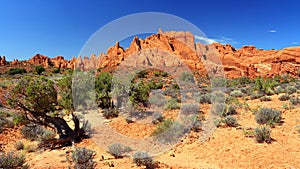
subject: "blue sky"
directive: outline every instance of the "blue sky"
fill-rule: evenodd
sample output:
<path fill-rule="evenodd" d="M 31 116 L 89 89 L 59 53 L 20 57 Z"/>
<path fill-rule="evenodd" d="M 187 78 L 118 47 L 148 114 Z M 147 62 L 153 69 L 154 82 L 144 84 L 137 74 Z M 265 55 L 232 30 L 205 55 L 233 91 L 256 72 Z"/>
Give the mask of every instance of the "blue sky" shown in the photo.
<path fill-rule="evenodd" d="M 224 43 L 229 43 L 238 48 L 244 45 L 254 45 L 258 48 L 269 49 L 280 49 L 286 47 L 300 45 L 300 3 L 296 0 L 285 1 L 281 0 L 217 0 L 184 0 L 132 0 L 128 1 L 122 0 L 93 1 L 65 0 L 0 0 L 0 56 L 5 55 L 8 61 L 16 58 L 20 60 L 27 59 L 38 53 L 51 57 L 62 55 L 68 59 L 79 54 L 81 49 L 90 36 L 103 26 L 114 20 L 127 15 L 142 12 L 160 12 L 172 14 L 187 20 L 195 25 L 203 31 L 208 38 Z"/>

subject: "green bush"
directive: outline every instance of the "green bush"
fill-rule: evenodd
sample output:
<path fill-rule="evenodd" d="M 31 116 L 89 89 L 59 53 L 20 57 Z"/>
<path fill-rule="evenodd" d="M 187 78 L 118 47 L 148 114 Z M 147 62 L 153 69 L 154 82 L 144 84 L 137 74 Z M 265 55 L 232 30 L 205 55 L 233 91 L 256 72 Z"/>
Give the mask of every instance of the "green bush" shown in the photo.
<path fill-rule="evenodd" d="M 40 126 L 30 125 L 29 125 L 21 128 L 21 134 L 27 139 L 32 140 L 43 141 L 53 139 L 56 135 L 56 133 L 50 130 L 44 128 Z"/>
<path fill-rule="evenodd" d="M 7 74 L 12 75 L 19 74 L 23 74 L 28 72 L 23 68 L 10 68 L 7 72 Z"/>
<path fill-rule="evenodd" d="M 95 151 L 87 149 L 83 147 L 84 148 L 78 147 L 76 147 L 74 151 L 72 153 L 72 159 L 75 164 L 74 167 L 76 169 L 91 169 L 95 168 L 95 164 L 96 164 L 93 160 L 94 157 L 96 153 Z"/>
<path fill-rule="evenodd" d="M 255 115 L 256 122 L 259 124 L 265 124 L 274 125 L 274 123 L 280 123 L 281 119 L 281 116 L 282 114 L 280 110 L 276 110 L 271 108 L 259 108 Z"/>
<path fill-rule="evenodd" d="M 286 91 L 283 87 L 279 86 L 276 86 L 274 89 L 275 93 L 277 94 L 281 93 L 285 93 Z"/>
<path fill-rule="evenodd" d="M 251 100 L 258 99 L 264 96 L 262 93 L 254 93 L 250 95 L 250 98 Z"/>
<path fill-rule="evenodd" d="M 133 154 L 133 162 L 137 164 L 137 166 L 145 166 L 146 168 L 147 169 L 152 169 L 156 168 L 156 166 L 155 162 L 151 156 L 148 156 L 150 155 L 146 152 L 137 152 Z"/>
<path fill-rule="evenodd" d="M 178 122 L 175 122 L 171 119 L 165 119 L 162 123 L 158 124 L 156 128 L 150 135 L 156 137 L 154 138 L 165 144 L 172 143 L 176 142 L 178 139 L 184 135 L 184 130 L 185 132 L 184 126 Z"/>
<path fill-rule="evenodd" d="M 264 143 L 262 142 L 271 143 L 272 140 L 271 135 L 271 129 L 264 126 L 263 127 L 259 127 L 255 129 L 255 133 L 256 141 L 259 143 Z"/>
<path fill-rule="evenodd" d="M 244 95 L 242 91 L 240 90 L 235 90 L 231 92 L 230 95 L 230 96 L 235 97 L 242 97 Z"/>
<path fill-rule="evenodd" d="M 133 150 L 130 147 L 126 146 L 123 145 L 119 143 L 117 143 L 110 145 L 108 148 L 108 152 L 114 156 L 116 158 L 121 158 L 125 155 L 124 154 L 129 152 Z"/>
<path fill-rule="evenodd" d="M 260 96 L 260 101 L 271 101 L 273 99 L 271 97 L 267 96 L 262 96 L 261 98 Z"/>
<path fill-rule="evenodd" d="M 209 94 L 203 94 L 205 95 L 201 95 L 199 98 L 199 101 L 201 104 L 206 103 L 211 104 L 211 95 Z"/>
<path fill-rule="evenodd" d="M 199 110 L 199 105 L 195 104 L 189 104 L 187 105 L 182 105 L 180 111 L 181 109 L 181 113 L 187 115 L 189 115 L 194 114 L 194 115 L 198 114 Z"/>
<path fill-rule="evenodd" d="M 272 95 L 276 92 L 274 92 L 274 88 L 279 84 L 278 79 L 274 78 L 267 78 L 261 77 L 257 77 L 255 80 L 254 88 L 258 91 L 263 92 L 268 95 Z"/>
<path fill-rule="evenodd" d="M 168 110 L 179 109 L 180 107 L 177 102 L 177 99 L 175 98 L 170 98 L 167 102 L 165 106 L 165 110 Z"/>
<path fill-rule="evenodd" d="M 239 125 L 236 118 L 233 116 L 226 116 L 224 119 L 225 124 L 230 127 L 237 127 Z"/>
<path fill-rule="evenodd" d="M 24 115 L 19 114 L 15 113 L 17 114 L 13 114 L 13 121 L 15 126 L 24 125 L 28 123 L 28 121 Z"/>
<path fill-rule="evenodd" d="M 34 72 L 38 74 L 39 75 L 46 70 L 45 69 L 43 66 L 38 65 L 38 67 L 37 65 L 34 69 Z"/>
<path fill-rule="evenodd" d="M 180 74 L 179 79 L 180 81 L 190 83 L 194 83 L 195 82 L 194 77 L 195 76 L 191 73 L 189 72 L 184 72 Z"/>
<path fill-rule="evenodd" d="M 24 148 L 24 143 L 20 141 L 19 141 L 17 142 L 16 142 L 14 146 L 16 149 L 17 150 L 23 150 Z"/>
<path fill-rule="evenodd" d="M 154 112 L 156 113 L 153 113 L 152 118 L 152 122 L 153 124 L 157 124 L 163 122 L 164 118 L 162 114 L 163 113 L 158 112 Z"/>
<path fill-rule="evenodd" d="M 289 100 L 290 96 L 288 94 L 284 94 L 280 96 L 279 99 L 280 101 L 284 101 Z"/>
<path fill-rule="evenodd" d="M 300 98 L 296 97 L 291 97 L 289 100 L 292 105 L 299 105 L 300 103 Z"/>
<path fill-rule="evenodd" d="M 109 109 L 104 109 L 103 114 L 103 115 L 106 119 L 110 119 L 113 118 L 118 117 L 119 113 L 117 109 L 115 108 L 107 108 Z"/>
<path fill-rule="evenodd" d="M 287 86 L 286 89 L 286 93 L 288 94 L 292 94 L 297 92 L 297 88 L 294 86 Z"/>
<path fill-rule="evenodd" d="M 56 74 L 60 73 L 61 69 L 60 71 L 60 68 L 56 68 L 51 72 Z"/>
<path fill-rule="evenodd" d="M 6 154 L 2 152 L 1 154 L 0 152 L 0 168 L 7 169 L 25 169 L 29 167 L 29 166 L 25 164 L 25 156 L 23 155 L 17 155 L 12 152 L 9 152 Z"/>

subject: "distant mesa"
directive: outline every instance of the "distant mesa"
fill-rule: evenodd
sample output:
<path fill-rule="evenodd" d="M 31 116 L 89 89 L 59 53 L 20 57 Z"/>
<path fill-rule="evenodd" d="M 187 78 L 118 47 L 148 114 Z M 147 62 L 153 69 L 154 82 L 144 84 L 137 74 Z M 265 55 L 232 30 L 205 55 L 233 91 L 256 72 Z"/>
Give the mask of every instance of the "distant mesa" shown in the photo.
<path fill-rule="evenodd" d="M 214 69 L 214 62 L 217 62 L 216 55 L 221 60 L 225 75 L 229 78 L 233 78 L 243 76 L 248 76 L 252 78 L 259 76 L 267 76 L 269 77 L 286 73 L 294 76 L 298 76 L 300 68 L 300 47 L 292 47 L 279 50 L 264 50 L 258 49 L 254 46 L 244 46 L 240 49 L 236 49 L 232 46 L 228 44 L 224 45 L 219 43 L 214 43 L 210 45 L 205 45 L 198 42 L 196 43 L 193 35 L 189 32 L 162 32 L 161 30 L 156 34 L 150 35 L 144 40 L 134 37 L 127 50 L 120 46 L 119 42 L 116 42 L 116 44 L 108 49 L 106 53 L 101 53 L 97 56 L 94 54 L 89 57 L 83 56 L 74 57 L 70 60 L 66 60 L 63 56 L 58 56 L 54 58 L 50 58 L 41 54 L 37 54 L 27 61 L 21 61 L 15 60 L 11 62 L 7 62 L 4 56 L 0 57 L 0 66 L 14 66 L 22 64 L 23 65 L 41 65 L 45 67 L 70 68 L 73 69 L 76 67 L 85 70 L 101 68 L 103 70 L 113 70 L 125 59 L 138 52 L 146 52 L 135 60 L 134 60 L 132 64 L 158 64 L 156 63 L 149 63 L 150 57 L 155 54 L 157 62 L 166 66 L 182 66 L 182 64 L 175 59 L 167 59 L 163 58 L 164 53 L 161 51 L 167 52 L 177 57 L 187 65 L 191 69 L 204 74 Z"/>

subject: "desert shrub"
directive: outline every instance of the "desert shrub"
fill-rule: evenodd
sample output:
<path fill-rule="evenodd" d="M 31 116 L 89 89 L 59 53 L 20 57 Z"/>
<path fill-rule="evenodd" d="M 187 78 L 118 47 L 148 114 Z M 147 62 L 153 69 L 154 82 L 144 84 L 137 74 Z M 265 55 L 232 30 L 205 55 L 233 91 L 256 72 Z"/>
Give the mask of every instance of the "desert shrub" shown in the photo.
<path fill-rule="evenodd" d="M 181 89 L 180 88 L 178 84 L 176 83 L 177 84 L 172 84 L 172 89 L 177 90 Z"/>
<path fill-rule="evenodd" d="M 286 89 L 286 93 L 288 94 L 292 94 L 297 92 L 297 88 L 294 86 L 287 86 Z"/>
<path fill-rule="evenodd" d="M 137 152 L 133 154 L 133 162 L 136 163 L 137 166 L 145 166 L 146 168 L 147 169 L 152 169 L 156 168 L 155 164 L 156 166 L 155 162 L 151 156 L 148 156 L 150 155 L 146 152 Z"/>
<path fill-rule="evenodd" d="M 148 75 L 148 72 L 145 70 L 143 70 L 139 72 L 136 74 L 137 79 L 138 78 L 146 78 L 146 75 Z"/>
<path fill-rule="evenodd" d="M 148 105 L 148 101 L 150 90 L 149 86 L 142 81 L 138 81 L 140 82 L 132 83 L 130 87 L 129 98 L 130 102 L 135 106 L 139 106 L 137 105 L 141 104 L 144 106 L 146 106 Z"/>
<path fill-rule="evenodd" d="M 260 96 L 260 101 L 271 101 L 273 99 L 271 97 L 267 96 L 262 96 L 261 98 Z"/>
<path fill-rule="evenodd" d="M 119 113 L 117 109 L 115 108 L 106 108 L 108 109 L 104 109 L 103 114 L 103 115 L 106 119 L 110 119 L 113 118 L 118 117 Z"/>
<path fill-rule="evenodd" d="M 225 78 L 217 77 L 213 77 L 210 79 L 211 85 L 212 86 L 216 88 L 221 87 L 226 87 L 227 81 L 227 79 Z"/>
<path fill-rule="evenodd" d="M 34 144 L 29 144 L 25 146 L 24 149 L 25 151 L 31 153 L 29 152 L 34 152 L 38 149 L 38 145 Z"/>
<path fill-rule="evenodd" d="M 227 81 L 227 84 L 230 86 L 235 86 L 239 85 L 237 86 L 244 85 L 252 83 L 251 82 L 250 78 L 247 76 L 243 76 L 241 77 L 240 77 L 233 79 L 229 81 Z"/>
<path fill-rule="evenodd" d="M 32 140 L 43 141 L 47 140 L 52 139 L 56 136 L 55 132 L 52 131 L 44 128 L 40 126 L 30 125 L 29 125 L 21 128 L 21 134 L 27 139 Z"/>
<path fill-rule="evenodd" d="M 51 72 L 53 73 L 57 73 L 55 74 L 60 73 L 61 69 L 60 71 L 60 68 L 56 68 Z"/>
<path fill-rule="evenodd" d="M 292 105 L 299 105 L 300 103 L 300 98 L 296 97 L 291 97 L 289 100 Z"/>
<path fill-rule="evenodd" d="M 163 83 L 161 82 L 156 82 L 152 81 L 147 84 L 147 85 L 150 90 L 162 89 L 163 87 Z"/>
<path fill-rule="evenodd" d="M 163 122 L 164 118 L 162 114 L 163 113 L 158 112 L 154 112 L 156 113 L 153 113 L 152 118 L 152 122 L 153 124 L 157 124 L 161 122 Z"/>
<path fill-rule="evenodd" d="M 277 94 L 281 93 L 285 93 L 285 89 L 281 86 L 277 86 L 274 88 L 274 92 Z"/>
<path fill-rule="evenodd" d="M 224 103 L 226 100 L 226 96 L 224 92 L 220 90 L 216 91 L 214 91 L 211 95 L 211 101 L 213 102 Z"/>
<path fill-rule="evenodd" d="M 16 149 L 17 150 L 23 150 L 24 148 L 24 143 L 20 141 L 17 141 L 14 146 Z"/>
<path fill-rule="evenodd" d="M 72 153 L 72 159 L 75 164 L 74 167 L 76 169 L 91 169 L 95 168 L 95 164 L 96 164 L 93 160 L 94 157 L 96 153 L 95 151 L 84 148 L 86 147 L 80 148 L 82 147 L 76 147 L 74 151 Z"/>
<path fill-rule="evenodd" d="M 274 123 L 280 123 L 281 119 L 281 116 L 282 114 L 280 110 L 276 110 L 271 108 L 266 108 L 262 107 L 264 108 L 259 108 L 255 115 L 256 122 L 259 124 L 265 124 L 274 125 Z"/>
<path fill-rule="evenodd" d="M 266 127 L 267 126 L 262 126 L 264 127 L 259 127 L 255 129 L 255 137 L 257 142 L 260 143 L 267 142 L 265 143 L 270 143 L 272 141 L 271 136 L 271 129 Z"/>
<path fill-rule="evenodd" d="M 223 103 L 216 103 L 212 105 L 212 110 L 211 108 L 212 113 L 216 114 L 217 115 L 223 116 L 225 113 L 226 109 L 226 105 Z"/>
<path fill-rule="evenodd" d="M 7 74 L 12 75 L 19 74 L 23 74 L 28 72 L 24 69 L 22 68 L 10 68 L 7 72 Z"/>
<path fill-rule="evenodd" d="M 22 125 L 24 125 L 28 123 L 28 121 L 24 115 L 16 113 L 17 114 L 13 114 L 13 122 L 15 126 Z"/>
<path fill-rule="evenodd" d="M 225 115 L 232 115 L 237 114 L 236 107 L 235 105 L 226 105 L 226 110 Z"/>
<path fill-rule="evenodd" d="M 205 95 L 201 95 L 199 98 L 199 101 L 201 104 L 206 103 L 211 104 L 211 95 L 209 94 L 203 94 Z"/>
<path fill-rule="evenodd" d="M 23 155 L 19 155 L 12 153 L 14 152 L 9 152 L 6 154 L 2 152 L 1 154 L 0 152 L 0 168 L 7 169 L 25 169 L 29 167 L 29 166 L 25 164 L 25 156 Z"/>
<path fill-rule="evenodd" d="M 175 98 L 170 98 L 167 102 L 165 106 L 165 109 L 168 110 L 179 109 L 180 107 L 177 102 L 177 99 Z"/>
<path fill-rule="evenodd" d="M 236 118 L 233 116 L 226 116 L 224 119 L 225 124 L 230 127 L 237 127 L 239 125 Z"/>
<path fill-rule="evenodd" d="M 191 114 L 197 114 L 199 111 L 199 105 L 195 104 L 189 104 L 187 105 L 182 105 L 181 108 L 181 113 L 184 114 L 188 115 Z"/>
<path fill-rule="evenodd" d="M 284 94 L 280 96 L 279 99 L 281 101 L 285 101 L 290 99 L 288 98 L 290 98 L 288 94 Z"/>
<path fill-rule="evenodd" d="M 192 73 L 188 72 L 184 72 L 180 74 L 179 79 L 181 81 L 190 83 L 194 83 L 195 82 L 194 79 L 194 75 Z"/>
<path fill-rule="evenodd" d="M 250 99 L 252 100 L 262 98 L 260 97 L 265 96 L 261 93 L 254 93 L 250 95 Z"/>
<path fill-rule="evenodd" d="M 178 139 L 184 135 L 185 128 L 184 127 L 181 123 L 177 122 L 175 122 L 171 119 L 165 119 L 162 123 L 158 124 L 156 128 L 151 134 L 151 136 L 154 136 L 155 138 L 156 139 L 163 143 L 173 143 L 177 141 Z"/>
<path fill-rule="evenodd" d="M 34 69 L 34 72 L 38 74 L 39 75 L 46 70 L 45 69 L 43 66 L 38 65 L 38 67 L 37 65 Z"/>
<path fill-rule="evenodd" d="M 274 90 L 274 86 L 275 88 L 279 83 L 277 79 L 275 78 L 269 78 L 257 77 L 255 80 L 254 88 L 259 91 L 262 92 L 263 92 L 268 95 L 271 95 L 275 93 L 273 90 Z"/>
<path fill-rule="evenodd" d="M 231 92 L 230 95 L 230 96 L 235 97 L 242 97 L 244 95 L 242 91 L 240 90 L 235 90 Z"/>
<path fill-rule="evenodd" d="M 152 95 L 150 95 L 149 100 L 150 104 L 155 106 L 157 107 L 161 107 L 166 104 L 166 100 L 165 96 L 161 93 L 156 93 Z"/>
<path fill-rule="evenodd" d="M 117 143 L 110 145 L 108 148 L 108 152 L 114 156 L 116 158 L 121 158 L 125 155 L 124 154 L 129 152 L 133 150 L 130 147 L 126 146 L 123 145 L 119 143 Z"/>
<path fill-rule="evenodd" d="M 0 115 L 0 134 L 2 132 L 4 128 L 13 128 L 14 127 L 14 123 L 8 120 L 7 119 L 5 116 Z"/>

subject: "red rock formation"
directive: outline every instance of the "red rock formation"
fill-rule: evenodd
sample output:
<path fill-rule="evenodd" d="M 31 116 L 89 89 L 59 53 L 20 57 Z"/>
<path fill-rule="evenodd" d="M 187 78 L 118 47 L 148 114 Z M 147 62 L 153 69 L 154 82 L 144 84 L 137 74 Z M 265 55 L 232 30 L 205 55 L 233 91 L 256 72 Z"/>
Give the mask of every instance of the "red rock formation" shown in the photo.
<path fill-rule="evenodd" d="M 6 59 L 5 56 L 1 57 L 0 55 L 0 65 L 2 66 L 6 65 L 7 61 L 6 63 Z"/>

